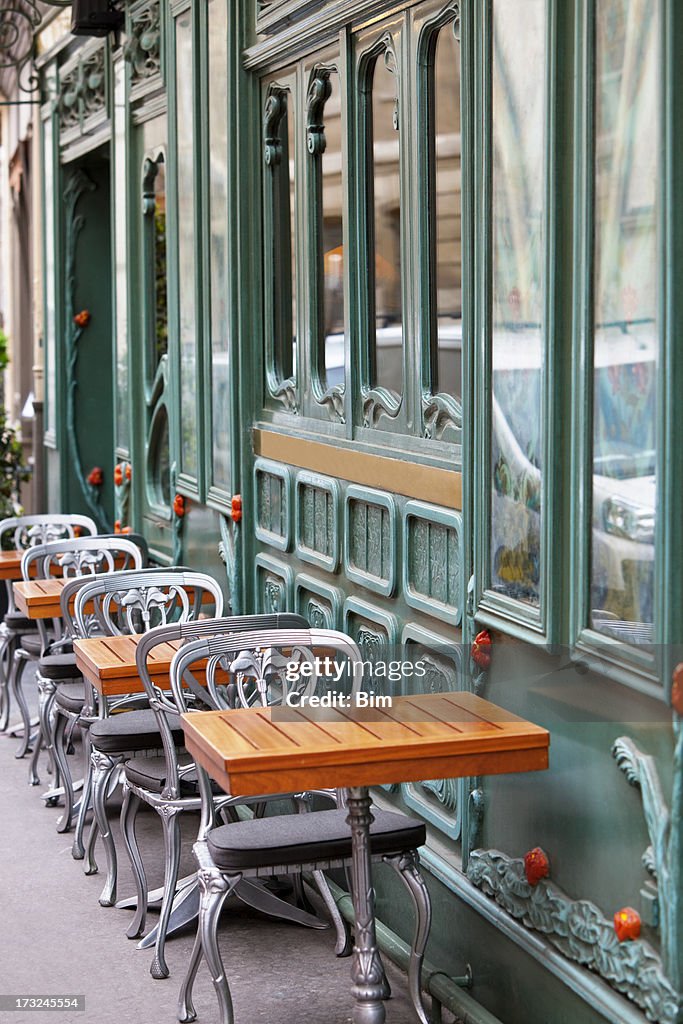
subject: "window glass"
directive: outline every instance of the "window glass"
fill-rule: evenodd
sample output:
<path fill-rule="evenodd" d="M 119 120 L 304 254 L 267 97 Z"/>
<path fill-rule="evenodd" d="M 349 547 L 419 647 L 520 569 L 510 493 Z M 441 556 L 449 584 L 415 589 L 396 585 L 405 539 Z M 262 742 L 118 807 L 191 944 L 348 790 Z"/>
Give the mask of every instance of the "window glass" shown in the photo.
<path fill-rule="evenodd" d="M 46 412 L 46 429 L 50 432 L 56 431 L 56 358 L 55 347 L 56 343 L 55 270 L 55 249 L 56 243 L 54 217 L 54 164 L 53 141 L 53 119 L 49 117 L 43 122 L 44 140 L 44 178 L 45 200 L 45 302 L 46 386 L 47 407 Z"/>
<path fill-rule="evenodd" d="M 295 401 L 290 387 L 279 387 L 295 377 L 297 356 L 297 279 L 295 173 L 296 125 L 295 106 L 289 89 L 274 85 L 268 91 L 265 106 L 264 121 L 266 164 L 266 218 L 267 256 L 266 273 L 268 280 L 271 328 L 266 339 L 268 372 L 271 393 L 290 405 Z"/>
<path fill-rule="evenodd" d="M 401 274 L 400 183 L 399 125 L 396 70 L 392 53 L 387 51 L 376 59 L 371 74 L 372 201 L 371 216 L 373 245 L 369 248 L 373 269 L 369 279 L 374 279 L 374 321 L 371 325 L 371 386 L 385 388 L 398 397 L 403 393 L 403 320 Z"/>
<path fill-rule="evenodd" d="M 167 266 L 166 215 L 166 175 L 163 155 L 159 156 L 150 167 L 153 180 L 150 184 L 150 193 L 148 200 L 151 204 L 147 214 L 146 229 L 148 233 L 148 277 L 150 289 L 150 305 L 151 315 L 150 322 L 151 336 L 149 340 L 150 369 L 152 377 L 162 357 L 166 355 L 168 350 Z"/>
<path fill-rule="evenodd" d="M 125 86 L 126 66 L 124 61 L 120 61 L 115 65 L 114 105 L 115 186 L 116 190 L 116 200 L 114 204 L 115 226 L 115 294 L 116 324 L 115 345 L 117 373 L 116 400 L 116 445 L 128 449 L 130 444 L 128 397 L 128 352 L 127 279 L 128 267 L 126 243 L 128 218 L 126 177 L 127 169 Z"/>
<path fill-rule="evenodd" d="M 639 0 L 604 0 L 596 6 L 594 277 L 593 514 L 591 596 L 591 624 L 594 629 L 630 642 L 646 642 L 652 639 L 655 512 L 656 403 L 658 330 L 657 295 L 658 272 L 657 213 L 660 174 L 658 125 L 659 117 L 657 4 L 645 5 Z"/>
<path fill-rule="evenodd" d="M 546 0 L 520 0 L 516 4 L 493 0 L 492 125 L 492 428 L 491 589 L 535 607 L 540 603 L 541 554 L 542 422 L 544 251 L 543 197 L 544 193 Z"/>
<path fill-rule="evenodd" d="M 325 148 L 321 158 L 322 220 L 323 287 L 322 294 L 323 365 L 324 373 L 323 385 L 328 388 L 344 383 L 344 309 L 343 276 L 344 264 L 342 212 L 343 204 L 341 109 L 341 92 L 337 71 L 332 71 L 328 77 L 329 94 L 324 107 L 324 128 Z"/>
<path fill-rule="evenodd" d="M 192 67 L 192 16 L 190 10 L 176 18 L 176 75 L 177 155 L 178 264 L 181 413 L 182 470 L 193 477 L 197 475 L 196 351 L 195 251 L 196 247 L 194 216 L 194 130 L 192 77 L 189 71 Z"/>
<path fill-rule="evenodd" d="M 213 460 L 213 482 L 228 490 L 230 486 L 230 411 L 227 254 L 228 138 L 228 112 L 225 79 L 227 64 L 227 0 L 210 0 L 208 13 L 209 151 L 209 190 L 211 304 L 212 374 Z"/>
<path fill-rule="evenodd" d="M 433 304 L 435 320 L 432 333 L 432 393 L 439 391 L 459 398 L 461 394 L 462 308 L 461 189 L 460 70 L 460 47 L 454 30 L 458 23 L 451 23 L 442 27 L 437 36 L 433 72 L 433 136 L 434 198 L 432 234 L 432 278 L 435 291 Z"/>

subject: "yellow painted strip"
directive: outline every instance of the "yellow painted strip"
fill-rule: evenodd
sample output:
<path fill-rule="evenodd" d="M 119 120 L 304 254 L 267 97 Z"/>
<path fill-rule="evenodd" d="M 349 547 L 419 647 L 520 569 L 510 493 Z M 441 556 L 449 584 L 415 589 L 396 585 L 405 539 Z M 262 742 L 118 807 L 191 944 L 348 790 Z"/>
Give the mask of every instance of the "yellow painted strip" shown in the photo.
<path fill-rule="evenodd" d="M 462 473 L 339 447 L 333 444 L 294 437 L 266 430 L 254 429 L 254 454 L 314 472 L 417 499 L 448 508 L 460 510 L 462 506 Z"/>

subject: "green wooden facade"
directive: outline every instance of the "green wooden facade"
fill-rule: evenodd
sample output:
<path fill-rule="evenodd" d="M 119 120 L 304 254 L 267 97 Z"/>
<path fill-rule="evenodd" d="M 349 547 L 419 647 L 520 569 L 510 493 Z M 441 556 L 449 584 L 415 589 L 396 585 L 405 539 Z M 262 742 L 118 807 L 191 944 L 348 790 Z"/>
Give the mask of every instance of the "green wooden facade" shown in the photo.
<path fill-rule="evenodd" d="M 468 688 L 551 729 L 551 769 L 543 775 L 432 781 L 377 791 L 377 802 L 402 806 L 426 819 L 430 836 L 423 858 L 436 904 L 429 960 L 452 978 L 472 969 L 471 995 L 505 1024 L 683 1021 L 683 941 L 680 693 L 673 683 L 683 631 L 681 431 L 676 410 L 683 373 L 677 270 L 683 263 L 681 63 L 675 48 L 683 12 L 677 0 L 137 0 L 128 4 L 121 40 L 58 38 L 41 52 L 45 346 L 45 462 L 49 508 L 78 510 L 145 534 L 156 561 L 206 568 L 224 582 L 234 612 L 294 610 L 355 637 L 370 660 L 390 651 L 423 658 L 429 674 L 401 685 Z M 405 939 L 411 918 L 388 878 L 377 876 L 379 917 Z M 619 943 L 612 916 L 626 906 L 641 914 L 641 938 Z M 536 846 L 546 851 L 551 872 L 534 886 L 527 881 L 522 858 Z M 481 629 L 492 638 L 490 665 L 471 648 Z"/>

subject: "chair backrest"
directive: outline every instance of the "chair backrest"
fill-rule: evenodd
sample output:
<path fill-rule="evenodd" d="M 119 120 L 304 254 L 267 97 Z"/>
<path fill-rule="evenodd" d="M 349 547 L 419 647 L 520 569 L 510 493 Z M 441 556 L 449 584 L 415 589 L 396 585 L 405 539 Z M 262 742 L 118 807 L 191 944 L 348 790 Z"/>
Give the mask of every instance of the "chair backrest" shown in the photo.
<path fill-rule="evenodd" d="M 136 662 L 137 670 L 151 706 L 156 711 L 167 767 L 166 785 L 163 796 L 177 797 L 179 790 L 178 755 L 166 713 L 178 715 L 188 708 L 181 681 L 174 688 L 172 674 L 169 683 L 172 695 L 181 690 L 180 704 L 152 682 L 149 670 L 149 659 L 155 647 L 165 643 L 181 640 L 186 642 L 180 650 L 190 649 L 195 642 L 201 644 L 226 636 L 230 639 L 229 648 L 235 654 L 242 649 L 240 638 L 258 631 L 260 636 L 268 636 L 270 631 L 280 632 L 290 630 L 301 633 L 308 627 L 307 619 L 293 613 L 275 613 L 254 615 L 234 616 L 172 624 L 155 628 L 143 636 L 138 643 L 136 651 Z M 205 691 L 190 672 L 183 667 L 179 669 L 180 675 L 189 686 L 190 692 L 198 702 L 207 701 L 205 707 L 216 706 L 210 694 Z M 192 664 L 203 659 L 199 656 L 191 659 Z"/>
<path fill-rule="evenodd" d="M 171 623 L 185 623 L 196 619 L 210 608 L 212 616 L 221 616 L 223 611 L 223 594 L 219 585 L 211 576 L 181 567 L 172 568 L 120 571 L 91 577 L 70 592 L 71 582 L 66 585 L 62 597 L 62 613 L 66 622 L 67 616 L 76 635 L 83 637 L 90 635 L 92 624 L 104 635 L 120 635 L 124 633 L 144 633 L 153 628 Z M 72 594 L 74 598 L 73 619 L 70 610 Z"/>
<path fill-rule="evenodd" d="M 115 536 L 99 536 L 62 540 L 37 546 L 27 549 L 22 558 L 22 575 L 24 580 L 28 580 L 32 572 L 38 579 L 44 579 L 52 575 L 53 567 L 57 570 L 57 574 L 67 578 L 81 575 L 108 572 L 123 568 L 143 569 L 145 554 L 138 545 L 128 537 Z M 116 560 L 122 560 L 123 565 L 116 566 Z"/>
<path fill-rule="evenodd" d="M 0 549 L 4 548 L 6 535 L 12 534 L 12 545 L 15 550 L 24 550 L 32 546 L 45 544 L 62 539 L 74 539 L 85 534 L 92 536 L 98 535 L 98 529 L 94 521 L 89 517 L 77 514 L 40 514 L 6 518 L 0 521 Z"/>

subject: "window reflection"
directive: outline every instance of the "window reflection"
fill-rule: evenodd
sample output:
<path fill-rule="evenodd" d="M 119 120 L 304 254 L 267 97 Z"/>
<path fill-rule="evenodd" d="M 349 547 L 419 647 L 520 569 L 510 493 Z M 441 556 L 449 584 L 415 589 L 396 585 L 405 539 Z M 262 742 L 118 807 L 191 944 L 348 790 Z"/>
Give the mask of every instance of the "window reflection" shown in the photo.
<path fill-rule="evenodd" d="M 442 27 L 437 36 L 432 80 L 434 196 L 432 239 L 432 256 L 435 322 L 432 333 L 432 393 L 440 391 L 459 398 L 461 389 L 462 302 L 461 279 L 461 163 L 460 102 L 460 49 L 455 32 L 456 25 L 451 23 Z"/>
<path fill-rule="evenodd" d="M 271 362 L 275 377 L 275 387 L 293 379 L 296 371 L 297 321 L 296 292 L 297 286 L 295 171 L 296 123 L 294 106 L 290 91 L 277 86 L 271 86 L 267 97 L 264 117 L 267 172 L 267 200 L 270 225 L 269 238 L 270 262 L 266 269 L 271 284 L 272 346 Z M 288 398 L 285 392 L 274 391 L 278 396 Z"/>
<path fill-rule="evenodd" d="M 537 608 L 540 602 L 541 542 L 543 320 L 543 211 L 545 128 L 544 110 L 546 13 L 545 0 L 523 0 L 513 5 L 495 0 L 493 10 L 492 102 L 493 106 L 492 155 L 493 279 L 492 329 L 493 396 L 492 401 L 492 464 L 491 585 L 493 589 Z"/>
<path fill-rule="evenodd" d="M 657 244 L 658 162 L 658 124 L 657 5 L 637 0 L 603 0 L 596 8 L 595 175 L 594 275 L 593 520 L 591 600 L 592 628 L 630 642 L 648 642 L 652 637 L 655 492 L 658 248 Z"/>
<path fill-rule="evenodd" d="M 154 369 L 168 350 L 167 268 L 166 223 L 166 182 L 163 156 L 157 162 L 154 183 L 154 204 L 152 230 L 152 251 L 154 294 Z"/>
<path fill-rule="evenodd" d="M 371 132 L 372 144 L 372 206 L 373 244 L 370 248 L 373 258 L 374 288 L 374 325 L 370 326 L 374 334 L 371 356 L 371 383 L 373 387 L 384 387 L 399 397 L 403 390 L 403 334 L 401 272 L 400 171 L 397 84 L 393 54 L 387 51 L 375 60 L 372 72 Z"/>
<path fill-rule="evenodd" d="M 322 200 L 322 241 L 323 263 L 322 325 L 324 344 L 324 384 L 327 389 L 344 383 L 344 309 L 343 276 L 344 263 L 342 209 L 343 205 L 342 174 L 341 94 L 338 73 L 331 72 L 328 80 L 329 94 L 324 107 L 324 126 L 325 148 L 321 158 Z"/>
<path fill-rule="evenodd" d="M 209 71 L 209 143 L 210 175 L 209 186 L 212 374 L 213 458 L 213 479 L 215 484 L 229 491 L 230 485 L 230 400 L 227 253 L 228 143 L 228 105 L 224 77 L 227 64 L 227 0 L 210 0 L 209 11 L 208 55 Z"/>
<path fill-rule="evenodd" d="M 177 147 L 178 273 L 179 299 L 179 332 L 181 367 L 181 393 L 182 469 L 193 477 L 197 472 L 196 354 L 195 350 L 196 312 L 195 290 L 194 169 L 194 130 L 192 78 L 187 72 L 192 66 L 192 16 L 190 11 L 178 17 L 176 23 L 176 69 Z"/>

